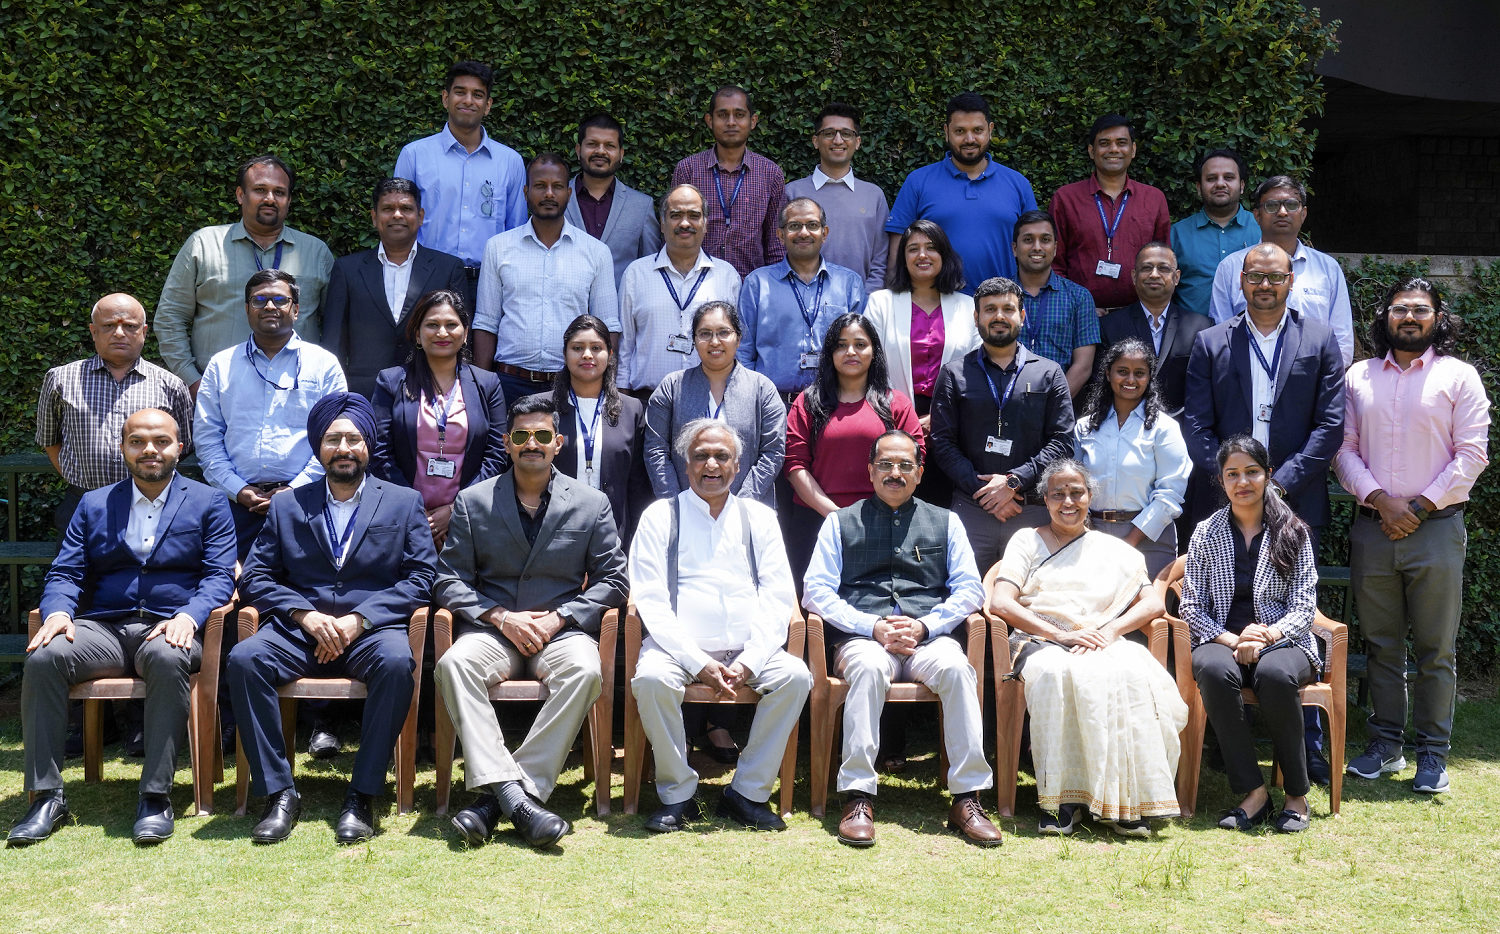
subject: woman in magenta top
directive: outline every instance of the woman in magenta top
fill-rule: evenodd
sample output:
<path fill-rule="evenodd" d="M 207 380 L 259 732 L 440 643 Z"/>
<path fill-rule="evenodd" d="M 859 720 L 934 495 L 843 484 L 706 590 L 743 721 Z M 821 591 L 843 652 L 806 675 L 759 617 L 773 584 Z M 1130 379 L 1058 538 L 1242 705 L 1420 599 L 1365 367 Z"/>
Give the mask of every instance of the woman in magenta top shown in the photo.
<path fill-rule="evenodd" d="M 868 468 L 870 448 L 877 436 L 895 427 L 908 432 L 925 445 L 918 417 L 909 396 L 890 387 L 887 362 L 879 336 L 865 316 L 852 313 L 837 317 L 826 333 L 815 381 L 796 398 L 787 418 L 786 474 L 794 492 L 792 513 L 787 524 L 787 552 L 794 578 L 799 584 L 808 564 L 824 517 L 833 511 L 874 495 Z"/>

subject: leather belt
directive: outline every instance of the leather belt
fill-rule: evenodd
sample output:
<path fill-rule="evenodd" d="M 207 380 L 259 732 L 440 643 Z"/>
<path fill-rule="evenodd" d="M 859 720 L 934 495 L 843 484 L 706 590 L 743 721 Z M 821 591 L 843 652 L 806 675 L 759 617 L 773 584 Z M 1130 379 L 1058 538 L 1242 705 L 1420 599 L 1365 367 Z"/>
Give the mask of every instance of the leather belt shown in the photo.
<path fill-rule="evenodd" d="M 1107 510 L 1090 510 L 1089 514 L 1092 518 L 1107 522 L 1130 522 L 1139 515 L 1141 511 Z"/>
<path fill-rule="evenodd" d="M 469 280 L 474 281 L 479 279 L 481 267 L 477 265 L 473 266 L 465 266 L 464 269 L 466 277 Z"/>
<path fill-rule="evenodd" d="M 1467 501 L 1437 510 L 1429 512 L 1427 519 L 1442 519 L 1461 514 L 1467 506 Z M 1361 505 L 1356 508 L 1359 515 L 1372 519 L 1378 522 L 1381 518 L 1379 511 L 1371 507 Z"/>
<path fill-rule="evenodd" d="M 267 482 L 251 483 L 250 486 L 262 492 L 268 494 L 289 486 L 289 482 L 283 481 L 265 481 Z"/>
<path fill-rule="evenodd" d="M 1046 507 L 1046 500 L 1044 496 L 1032 492 L 1024 494 L 1023 499 L 1024 506 L 1025 505 Z"/>
<path fill-rule="evenodd" d="M 555 374 L 549 372 L 535 371 L 496 361 L 495 369 L 499 372 L 533 382 L 542 383 L 549 383 L 553 381 Z"/>

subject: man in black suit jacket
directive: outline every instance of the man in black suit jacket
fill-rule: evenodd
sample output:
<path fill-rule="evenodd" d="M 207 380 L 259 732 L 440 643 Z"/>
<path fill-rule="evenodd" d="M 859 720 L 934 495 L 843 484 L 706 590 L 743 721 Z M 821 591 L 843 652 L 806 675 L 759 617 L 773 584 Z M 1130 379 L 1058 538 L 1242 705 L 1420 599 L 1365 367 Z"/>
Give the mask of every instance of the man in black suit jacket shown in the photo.
<path fill-rule="evenodd" d="M 462 294 L 466 279 L 462 261 L 452 255 L 417 245 L 416 238 L 423 219 L 420 190 L 410 179 L 388 178 L 375 185 L 371 215 L 381 246 L 336 259 L 324 297 L 321 344 L 339 359 L 350 390 L 371 399 L 380 370 L 404 362 L 411 348 L 405 337 L 407 319 L 420 296 L 438 289 L 450 289 Z"/>
<path fill-rule="evenodd" d="M 1101 338 L 1106 354 L 1109 347 L 1126 338 L 1135 337 L 1154 348 L 1158 358 L 1157 377 L 1165 410 L 1174 417 L 1180 417 L 1184 404 L 1189 357 L 1198 333 L 1213 326 L 1213 320 L 1204 315 L 1188 311 L 1172 301 L 1181 274 L 1174 254 L 1169 245 L 1154 240 L 1138 251 L 1131 275 L 1138 298 L 1137 302 L 1108 314 L 1100 322 Z"/>
<path fill-rule="evenodd" d="M 325 479 L 273 498 L 266 522 L 242 571 L 240 597 L 261 612 L 267 623 L 229 654 L 227 676 L 255 794 L 268 796 L 267 810 L 251 836 L 255 843 L 274 843 L 288 837 L 300 812 L 300 798 L 293 784 L 290 751 L 284 748 L 277 687 L 299 678 L 354 678 L 367 686 L 360 745 L 335 837 L 338 843 L 359 843 L 373 835 L 372 797 L 382 792 L 394 747 L 410 708 L 415 664 L 408 641 L 408 620 L 414 611 L 428 603 L 436 571 L 436 556 L 420 493 L 366 475 L 375 416 L 369 403 L 354 393 L 331 393 L 317 403 L 308 415 L 308 431 L 325 471 Z"/>

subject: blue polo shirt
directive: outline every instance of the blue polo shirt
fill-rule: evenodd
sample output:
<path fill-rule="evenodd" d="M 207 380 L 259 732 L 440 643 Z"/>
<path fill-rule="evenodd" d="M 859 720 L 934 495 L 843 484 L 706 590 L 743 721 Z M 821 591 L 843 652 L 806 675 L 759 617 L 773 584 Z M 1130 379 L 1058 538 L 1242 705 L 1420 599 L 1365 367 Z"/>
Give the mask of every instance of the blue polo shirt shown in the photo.
<path fill-rule="evenodd" d="M 1014 280 L 1018 272 L 1011 242 L 1015 223 L 1020 214 L 1038 207 L 1030 182 L 1023 175 L 990 158 L 984 172 L 973 180 L 946 155 L 942 160 L 909 173 L 888 216 L 885 232 L 899 235 L 916 219 L 930 219 L 941 226 L 964 263 L 965 292 L 972 294 L 976 286 L 989 277 L 1002 276 Z"/>
<path fill-rule="evenodd" d="M 1176 222 L 1171 229 L 1171 244 L 1181 272 L 1181 279 L 1172 300 L 1184 310 L 1212 317 L 1210 311 L 1214 275 L 1219 264 L 1226 256 L 1261 242 L 1261 233 L 1252 213 L 1241 206 L 1236 216 L 1223 229 L 1211 220 L 1204 210 Z"/>
<path fill-rule="evenodd" d="M 823 261 L 812 283 L 802 283 L 786 260 L 751 271 L 741 285 L 739 309 L 744 329 L 737 355 L 739 361 L 772 380 L 779 392 L 797 392 L 812 382 L 817 370 L 800 368 L 801 353 L 820 353 L 828 328 L 839 315 L 862 312 L 866 299 L 862 276 L 851 269 Z"/>

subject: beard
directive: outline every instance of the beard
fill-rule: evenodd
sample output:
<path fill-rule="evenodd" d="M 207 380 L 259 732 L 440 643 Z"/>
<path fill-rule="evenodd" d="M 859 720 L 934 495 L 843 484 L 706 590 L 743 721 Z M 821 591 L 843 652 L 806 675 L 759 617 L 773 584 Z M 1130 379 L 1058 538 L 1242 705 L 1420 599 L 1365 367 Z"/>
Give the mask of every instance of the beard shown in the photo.
<path fill-rule="evenodd" d="M 342 483 L 357 483 L 364 475 L 366 467 L 356 459 L 338 460 L 331 462 L 325 470 L 328 477 Z"/>
<path fill-rule="evenodd" d="M 1388 328 L 1388 339 L 1393 348 L 1400 351 L 1420 354 L 1434 343 L 1435 325 L 1424 333 L 1413 336 L 1407 336 L 1395 328 Z"/>
<path fill-rule="evenodd" d="M 999 348 L 1007 347 L 1015 343 L 1018 338 L 1018 332 L 1015 330 L 1002 334 L 997 334 L 990 330 L 986 330 L 982 337 L 983 342 L 989 346 Z"/>
<path fill-rule="evenodd" d="M 159 466 L 153 468 L 149 468 L 136 463 L 127 464 L 128 472 L 135 478 L 147 483 L 161 482 L 171 476 L 177 466 L 177 459 L 163 456 Z"/>

